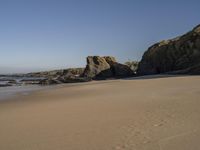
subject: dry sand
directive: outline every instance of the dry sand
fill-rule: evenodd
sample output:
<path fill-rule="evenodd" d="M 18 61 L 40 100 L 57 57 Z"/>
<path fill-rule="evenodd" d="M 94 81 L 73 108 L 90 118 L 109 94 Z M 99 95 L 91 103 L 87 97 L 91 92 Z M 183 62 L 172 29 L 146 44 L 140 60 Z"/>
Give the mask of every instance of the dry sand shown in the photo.
<path fill-rule="evenodd" d="M 66 85 L 36 92 L 29 95 L 19 95 L 11 100 L 0 102 L 0 150 L 200 150 L 200 76 L 187 76 L 181 77 L 134 79 L 106 81 L 102 81 L 70 85 Z"/>

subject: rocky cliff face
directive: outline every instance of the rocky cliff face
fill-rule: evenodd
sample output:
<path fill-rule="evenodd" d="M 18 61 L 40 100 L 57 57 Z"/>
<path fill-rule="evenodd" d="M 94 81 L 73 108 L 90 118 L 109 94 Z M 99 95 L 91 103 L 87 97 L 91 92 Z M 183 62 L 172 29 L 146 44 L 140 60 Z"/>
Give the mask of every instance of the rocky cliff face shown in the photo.
<path fill-rule="evenodd" d="M 95 79 L 102 79 L 116 77 L 127 77 L 133 75 L 133 71 L 126 65 L 118 63 L 117 63 L 115 58 L 113 57 L 107 56 L 103 57 L 95 56 L 88 56 L 87 59 L 87 65 L 83 74 L 84 77 Z"/>
<path fill-rule="evenodd" d="M 182 36 L 170 40 L 164 41 L 157 43 L 149 48 L 144 54 L 138 68 L 138 74 L 142 75 L 155 74 L 170 72 L 182 73 L 193 74 L 200 74 L 200 25 L 196 27 L 191 31 Z"/>

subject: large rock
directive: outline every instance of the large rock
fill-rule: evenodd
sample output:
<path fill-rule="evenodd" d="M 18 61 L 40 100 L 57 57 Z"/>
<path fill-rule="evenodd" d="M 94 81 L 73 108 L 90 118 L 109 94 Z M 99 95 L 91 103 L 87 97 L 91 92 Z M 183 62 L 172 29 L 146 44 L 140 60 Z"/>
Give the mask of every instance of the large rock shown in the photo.
<path fill-rule="evenodd" d="M 126 65 L 118 63 L 117 63 L 115 58 L 110 56 L 101 57 L 99 56 L 91 56 L 87 57 L 87 65 L 83 75 L 86 77 L 88 77 L 94 79 L 102 79 L 116 77 L 128 77 L 132 75 L 133 75 L 133 71 Z"/>
<path fill-rule="evenodd" d="M 113 65 L 113 64 L 118 62 L 116 60 L 115 57 L 109 56 L 105 56 L 103 57 L 109 65 Z"/>
<path fill-rule="evenodd" d="M 126 65 L 118 63 L 114 63 L 111 67 L 111 68 L 113 72 L 115 77 L 119 78 L 128 77 L 132 76 L 134 73 L 132 69 L 131 71 L 131 68 Z"/>
<path fill-rule="evenodd" d="M 127 77 L 133 75 L 133 72 L 129 66 L 122 64 L 118 63 L 114 57 L 109 56 L 106 56 L 102 58 L 106 58 L 105 59 L 110 66 L 111 69 L 113 73 L 114 77 Z"/>
<path fill-rule="evenodd" d="M 197 66 L 200 66 L 200 25 L 196 27 L 191 31 L 182 36 L 178 37 L 174 39 L 159 42 L 150 47 L 144 54 L 138 68 L 138 74 L 145 75 L 151 74 L 155 74 L 171 72 L 195 74 L 198 74 L 198 70 L 200 70 Z"/>
<path fill-rule="evenodd" d="M 105 59 L 105 58 L 97 56 L 88 56 L 87 59 L 87 65 L 84 72 L 84 76 L 88 78 L 105 78 L 112 77 L 113 75 L 112 70 L 111 72 L 110 66 Z"/>

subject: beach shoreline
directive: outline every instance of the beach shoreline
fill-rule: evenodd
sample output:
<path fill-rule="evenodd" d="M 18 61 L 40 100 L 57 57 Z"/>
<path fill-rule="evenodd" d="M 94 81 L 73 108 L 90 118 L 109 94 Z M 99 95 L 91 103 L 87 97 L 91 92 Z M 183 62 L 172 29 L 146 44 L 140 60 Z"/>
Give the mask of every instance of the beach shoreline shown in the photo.
<path fill-rule="evenodd" d="M 4 87 L 0 87 L 0 101 L 4 101 L 10 99 L 14 99 L 12 98 L 21 95 L 28 95 L 41 90 L 47 90 L 52 88 L 54 89 L 64 87 L 76 86 L 90 84 L 100 84 L 110 82 L 115 82 L 118 80 L 142 80 L 149 79 L 166 78 L 175 77 L 179 77 L 192 76 L 190 75 L 175 75 L 165 74 L 162 74 L 158 75 L 154 75 L 136 76 L 127 78 L 119 79 L 115 79 L 99 80 L 95 80 L 87 82 L 67 83 L 63 84 L 47 85 L 28 85 L 24 85 L 16 86 L 18 85 Z M 197 75 L 192 75 L 195 76 Z"/>

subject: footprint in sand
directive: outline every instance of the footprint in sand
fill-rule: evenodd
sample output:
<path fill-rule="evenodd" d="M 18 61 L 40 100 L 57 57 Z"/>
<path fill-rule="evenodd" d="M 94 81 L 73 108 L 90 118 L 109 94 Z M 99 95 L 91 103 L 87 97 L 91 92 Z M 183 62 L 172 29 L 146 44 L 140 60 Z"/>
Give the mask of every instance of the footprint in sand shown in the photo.
<path fill-rule="evenodd" d="M 118 150 L 127 150 L 131 149 L 130 150 L 134 149 L 140 145 L 142 145 L 147 144 L 151 142 L 151 140 L 147 133 L 141 129 L 140 128 L 139 126 L 135 125 L 129 125 L 125 127 L 123 127 L 123 129 L 125 132 L 124 137 L 122 139 L 122 144 L 121 142 L 120 146 L 117 146 L 113 149 Z"/>

